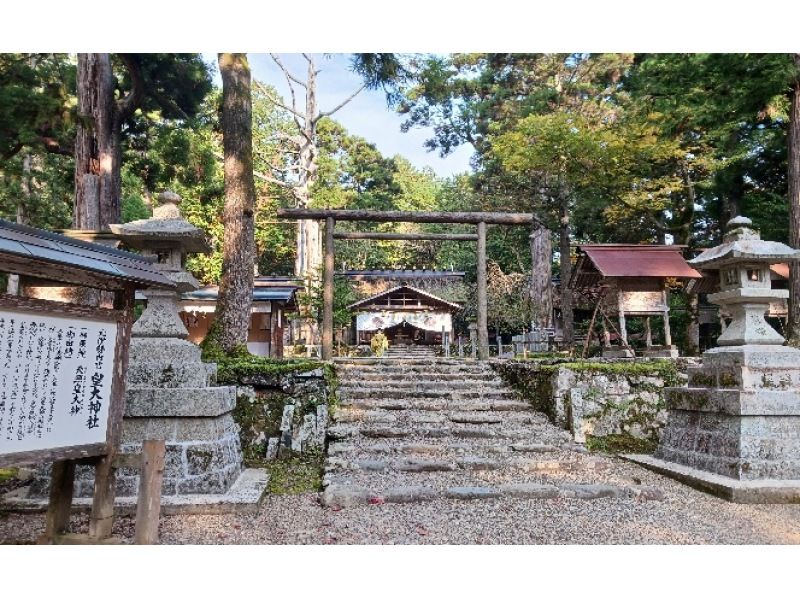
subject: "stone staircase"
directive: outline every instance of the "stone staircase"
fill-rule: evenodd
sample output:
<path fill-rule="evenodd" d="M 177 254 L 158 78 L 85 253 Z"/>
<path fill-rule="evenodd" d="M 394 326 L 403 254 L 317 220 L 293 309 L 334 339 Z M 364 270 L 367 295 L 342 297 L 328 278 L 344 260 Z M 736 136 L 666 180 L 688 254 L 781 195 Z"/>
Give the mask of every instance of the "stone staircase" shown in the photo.
<path fill-rule="evenodd" d="M 390 345 L 385 354 L 386 358 L 414 358 L 418 359 L 435 358 L 437 355 L 439 349 L 437 346 L 423 345 Z"/>
<path fill-rule="evenodd" d="M 615 477 L 611 471 L 612 459 L 587 454 L 583 447 L 572 442 L 570 434 L 550 424 L 545 415 L 533 411 L 528 403 L 517 399 L 487 363 L 470 360 L 369 358 L 337 361 L 340 406 L 334 412 L 324 479 L 323 504 L 336 508 L 388 502 L 414 502 L 440 499 L 519 498 L 661 498 L 658 490 L 636 485 L 635 480 Z"/>

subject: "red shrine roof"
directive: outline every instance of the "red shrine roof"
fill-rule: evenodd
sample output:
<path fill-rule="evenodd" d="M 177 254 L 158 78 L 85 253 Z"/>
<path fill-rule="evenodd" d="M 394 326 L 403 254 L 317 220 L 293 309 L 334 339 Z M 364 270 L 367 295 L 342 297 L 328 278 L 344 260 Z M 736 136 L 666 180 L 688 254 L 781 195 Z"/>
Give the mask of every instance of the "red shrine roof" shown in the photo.
<path fill-rule="evenodd" d="M 594 285 L 602 278 L 702 278 L 701 274 L 687 263 L 682 254 L 683 245 L 637 245 L 610 244 L 606 245 L 578 245 L 580 253 L 570 281 L 570 287 L 581 287 Z"/>

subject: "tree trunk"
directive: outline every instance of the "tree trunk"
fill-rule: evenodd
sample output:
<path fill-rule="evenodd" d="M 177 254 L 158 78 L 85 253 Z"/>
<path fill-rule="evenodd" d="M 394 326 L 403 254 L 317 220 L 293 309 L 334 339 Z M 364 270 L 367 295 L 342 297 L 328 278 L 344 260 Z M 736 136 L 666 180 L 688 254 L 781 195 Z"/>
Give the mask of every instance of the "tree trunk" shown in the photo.
<path fill-rule="evenodd" d="M 572 267 L 570 256 L 570 218 L 568 196 L 561 190 L 560 239 L 559 238 L 560 257 L 561 306 L 563 330 L 563 341 L 567 348 L 571 349 L 574 342 L 574 320 L 572 294 L 568 286 L 571 277 Z"/>
<path fill-rule="evenodd" d="M 32 192 L 32 159 L 30 153 L 26 152 L 22 158 L 21 196 L 17 204 L 16 215 L 16 222 L 19 224 L 28 224 L 27 207 L 30 201 Z M 20 295 L 19 275 L 15 274 L 9 274 L 7 282 L 7 294 L 12 295 Z"/>
<path fill-rule="evenodd" d="M 223 215 L 224 234 L 222 274 L 215 317 L 216 339 L 224 351 L 229 352 L 246 346 L 251 310 L 255 255 L 254 222 L 255 190 L 252 157 L 252 106 L 250 69 L 245 54 L 221 53 L 218 57 L 223 86 L 222 129 L 223 133 L 225 201 Z"/>
<path fill-rule="evenodd" d="M 534 324 L 540 328 L 545 328 L 550 325 L 552 318 L 552 241 L 549 229 L 541 225 L 536 224 L 530 236 L 531 264 L 531 281 L 530 290 L 532 306 L 532 315 Z"/>
<path fill-rule="evenodd" d="M 800 54 L 794 54 L 793 58 L 796 70 L 796 74 L 791 98 L 788 143 L 788 170 L 787 175 L 790 212 L 790 243 L 793 248 L 800 248 Z M 795 344 L 800 343 L 800 263 L 792 260 L 790 270 L 789 329 L 789 339 Z"/>
<path fill-rule="evenodd" d="M 119 124 L 114 97 L 114 81 L 109 54 L 78 54 L 77 86 L 78 114 L 75 150 L 75 194 L 73 224 L 75 228 L 93 230 L 105 227 L 120 220 L 120 173 Z"/>

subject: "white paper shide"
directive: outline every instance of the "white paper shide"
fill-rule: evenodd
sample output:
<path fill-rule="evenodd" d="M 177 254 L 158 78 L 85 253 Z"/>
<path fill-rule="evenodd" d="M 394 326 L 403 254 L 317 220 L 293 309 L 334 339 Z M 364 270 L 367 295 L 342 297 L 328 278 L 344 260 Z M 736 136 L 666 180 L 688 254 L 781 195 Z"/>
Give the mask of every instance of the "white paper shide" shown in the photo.
<path fill-rule="evenodd" d="M 0 455 L 76 446 L 105 442 L 112 382 L 117 328 L 113 322 L 34 314 L 4 309 L 0 314 Z"/>

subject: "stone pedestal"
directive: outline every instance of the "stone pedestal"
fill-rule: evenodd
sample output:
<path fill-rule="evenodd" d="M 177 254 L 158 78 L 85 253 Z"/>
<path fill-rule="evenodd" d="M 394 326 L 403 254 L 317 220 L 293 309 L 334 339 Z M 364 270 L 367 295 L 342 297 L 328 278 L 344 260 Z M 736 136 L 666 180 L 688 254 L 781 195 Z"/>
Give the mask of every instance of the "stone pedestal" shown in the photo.
<path fill-rule="evenodd" d="M 669 418 L 655 457 L 738 480 L 800 480 L 800 350 L 781 346 L 746 346 L 742 347 L 722 347 L 705 353 L 703 366 L 689 369 L 689 387 L 668 389 L 666 396 Z"/>
<path fill-rule="evenodd" d="M 130 366 L 127 376 L 126 407 L 122 436 L 122 452 L 139 452 L 143 440 L 153 438 L 166 440 L 166 465 L 164 475 L 163 494 L 221 494 L 227 491 L 242 471 L 242 459 L 238 429 L 231 415 L 236 403 L 236 388 L 232 386 L 212 386 L 216 373 L 216 364 L 203 363 L 200 359 L 200 349 L 189 341 L 175 338 L 133 337 L 130 350 Z M 138 471 L 121 470 L 118 475 L 118 495 L 125 496 L 135 494 L 138 487 Z"/>

